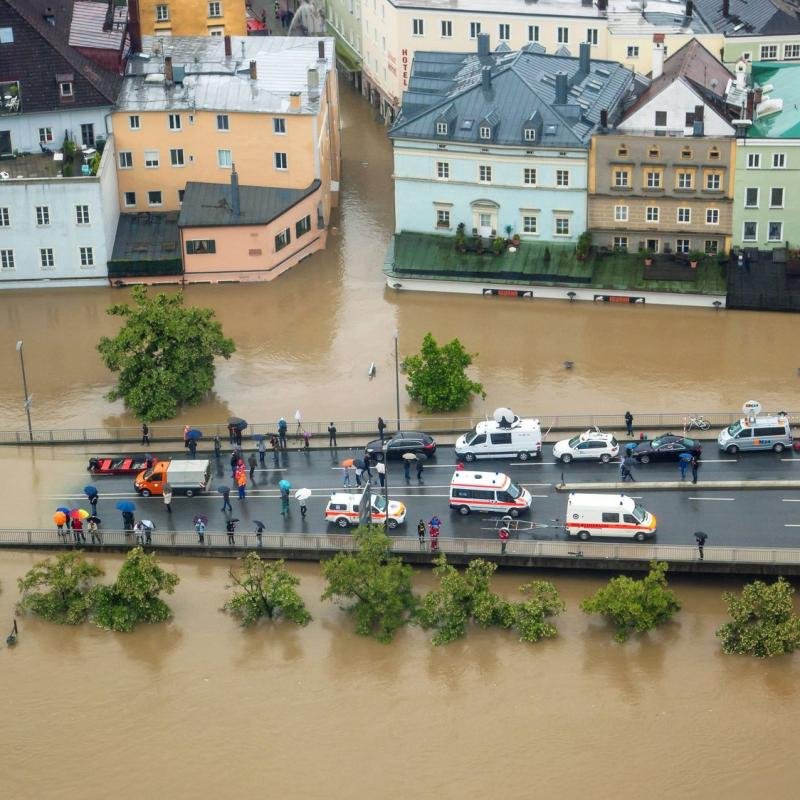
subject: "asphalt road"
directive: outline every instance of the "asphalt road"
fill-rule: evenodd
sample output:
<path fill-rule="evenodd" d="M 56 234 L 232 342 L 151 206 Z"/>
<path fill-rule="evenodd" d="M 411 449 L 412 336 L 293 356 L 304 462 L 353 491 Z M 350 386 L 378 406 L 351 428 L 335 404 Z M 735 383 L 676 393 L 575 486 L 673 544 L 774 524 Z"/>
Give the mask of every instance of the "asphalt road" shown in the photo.
<path fill-rule="evenodd" d="M 692 543 L 694 530 L 703 529 L 709 536 L 709 544 L 747 546 L 800 546 L 800 492 L 789 489 L 703 491 L 703 480 L 747 480 L 800 479 L 800 457 L 763 453 L 732 456 L 710 452 L 701 467 L 699 484 L 687 490 L 638 491 L 635 482 L 625 490 L 659 518 L 656 541 L 663 544 Z M 330 492 L 342 490 L 341 460 L 361 452 L 339 447 L 335 452 L 323 450 L 281 452 L 277 464 L 269 453 L 265 469 L 257 469 L 243 502 L 232 492 L 233 516 L 240 519 L 239 530 L 253 531 L 255 518 L 264 522 L 268 531 L 320 533 L 336 529 L 322 518 Z M 139 498 L 129 477 L 91 477 L 85 470 L 87 462 L 76 457 L 74 481 L 63 487 L 64 494 L 47 496 L 54 508 L 63 503 L 89 508 L 82 488 L 89 482 L 97 486 L 100 493 L 98 512 L 107 528 L 121 528 L 121 515 L 114 507 L 117 499 L 134 499 L 137 518 L 151 518 L 159 531 L 191 530 L 193 516 L 199 512 L 209 516 L 208 530 L 224 530 L 226 515 L 221 512 L 222 500 L 215 487 L 223 484 L 232 486 L 228 450 L 218 462 L 212 458 L 212 492 L 190 498 L 174 495 L 172 515 L 167 514 L 161 497 Z M 555 490 L 563 475 L 567 482 L 614 481 L 618 474 L 618 464 L 587 463 L 564 465 L 554 462 L 547 446 L 544 458 L 523 463 L 507 460 L 482 460 L 470 468 L 503 471 L 525 486 L 533 496 L 533 509 L 514 535 L 520 538 L 565 539 L 560 523 L 565 513 L 566 495 Z M 389 498 L 404 501 L 408 510 L 407 522 L 396 531 L 397 535 L 416 536 L 416 521 L 438 514 L 443 522 L 441 536 L 464 537 L 495 537 L 497 515 L 472 514 L 465 518 L 448 508 L 448 486 L 456 461 L 451 447 L 440 447 L 435 458 L 426 462 L 422 485 L 414 477 L 406 484 L 400 462 L 389 465 Z M 278 484 L 282 477 L 290 481 L 294 490 L 305 486 L 313 491 L 304 520 L 293 497 L 289 519 L 281 517 Z M 679 478 L 677 463 L 638 465 L 633 472 L 637 479 L 674 481 Z M 186 457 L 183 451 L 173 456 Z M 525 522 L 536 525 L 526 529 Z"/>

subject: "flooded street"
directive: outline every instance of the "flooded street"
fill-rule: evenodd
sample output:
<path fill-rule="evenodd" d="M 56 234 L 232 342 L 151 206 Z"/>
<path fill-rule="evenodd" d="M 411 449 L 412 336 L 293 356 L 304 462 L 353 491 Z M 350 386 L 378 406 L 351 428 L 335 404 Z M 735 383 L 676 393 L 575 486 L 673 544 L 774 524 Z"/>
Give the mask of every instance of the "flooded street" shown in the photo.
<path fill-rule="evenodd" d="M 674 624 L 642 641 L 617 646 L 603 625 L 579 612 L 576 604 L 599 584 L 600 578 L 551 575 L 569 608 L 558 621 L 559 639 L 529 646 L 500 631 L 470 630 L 465 640 L 437 650 L 420 629 L 404 630 L 390 646 L 355 637 L 346 614 L 318 600 L 324 586 L 316 565 L 292 565 L 314 620 L 305 629 L 279 624 L 245 632 L 221 611 L 229 561 L 164 559 L 182 578 L 171 600 L 175 621 L 121 636 L 87 626 L 71 629 L 23 618 L 17 648 L 0 650 L 3 699 L 2 741 L 5 797 L 41 798 L 232 797 L 268 796 L 290 798 L 520 798 L 639 797 L 649 784 L 657 797 L 708 798 L 793 797 L 800 774 L 793 752 L 800 723 L 796 657 L 763 662 L 721 655 L 713 633 L 725 615 L 720 592 L 737 584 L 673 582 L 685 606 Z M 36 560 L 34 553 L 0 553 L 0 621 L 9 622 L 17 595 L 15 582 Z M 496 579 L 495 589 L 512 597 L 527 575 L 507 572 Z M 108 578 L 116 572 L 119 558 L 101 559 Z M 421 573 L 416 584 L 420 592 L 431 586 L 431 573 Z"/>
<path fill-rule="evenodd" d="M 464 412 L 482 413 L 504 404 L 532 414 L 585 412 L 734 410 L 753 396 L 771 410 L 794 406 L 798 383 L 794 346 L 799 318 L 789 315 L 577 303 L 402 293 L 384 287 L 382 264 L 393 227 L 391 150 L 383 128 L 372 120 L 369 107 L 346 86 L 342 86 L 344 131 L 341 205 L 327 251 L 313 257 L 270 284 L 196 286 L 186 290 L 187 302 L 213 306 L 226 334 L 235 340 L 238 350 L 230 361 L 219 363 L 215 394 L 202 405 L 187 411 L 180 419 L 197 423 L 219 421 L 234 413 L 256 422 L 272 420 L 301 408 L 307 421 L 388 418 L 394 415 L 394 330 L 398 331 L 401 356 L 417 351 L 426 330 L 445 341 L 457 335 L 476 356 L 473 375 L 486 386 L 487 398 Z M 121 403 L 109 404 L 103 397 L 113 383 L 94 349 L 100 335 L 113 333 L 117 322 L 104 313 L 108 305 L 125 299 L 128 292 L 109 288 L 82 290 L 56 288 L 0 293 L 0 363 L 5 379 L 0 386 L 0 427 L 24 428 L 19 360 L 13 343 L 22 338 L 35 428 L 119 425 L 131 422 Z M 403 416 L 417 413 L 402 393 Z M 374 360 L 377 377 L 369 382 L 366 371 Z M 576 363 L 571 371 L 562 366 L 566 360 Z"/>

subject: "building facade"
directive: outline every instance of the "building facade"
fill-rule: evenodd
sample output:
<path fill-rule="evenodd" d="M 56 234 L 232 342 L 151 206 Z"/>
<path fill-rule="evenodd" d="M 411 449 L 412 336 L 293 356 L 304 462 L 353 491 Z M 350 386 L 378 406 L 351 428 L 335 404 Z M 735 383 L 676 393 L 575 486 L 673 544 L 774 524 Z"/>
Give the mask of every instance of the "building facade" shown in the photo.
<path fill-rule="evenodd" d="M 592 132 L 602 120 L 614 122 L 620 117 L 623 99 L 635 92 L 634 74 L 620 65 L 592 60 L 589 45 L 582 45 L 579 58 L 545 55 L 531 47 L 516 53 L 490 54 L 488 36 L 480 35 L 476 52 L 469 54 L 417 53 L 399 116 L 390 133 L 394 150 L 396 231 L 453 235 L 462 223 L 466 235 L 487 238 L 517 233 L 523 240 L 574 243 L 586 227 L 588 149 Z"/>
<path fill-rule="evenodd" d="M 225 35 L 242 36 L 246 35 L 246 0 L 132 0 L 131 11 L 137 13 L 141 36 L 221 36 Z"/>
<path fill-rule="evenodd" d="M 333 36 L 335 40 L 338 68 L 350 78 L 358 89 L 361 85 L 362 11 L 362 0 L 325 0 L 325 19 L 328 35 Z"/>

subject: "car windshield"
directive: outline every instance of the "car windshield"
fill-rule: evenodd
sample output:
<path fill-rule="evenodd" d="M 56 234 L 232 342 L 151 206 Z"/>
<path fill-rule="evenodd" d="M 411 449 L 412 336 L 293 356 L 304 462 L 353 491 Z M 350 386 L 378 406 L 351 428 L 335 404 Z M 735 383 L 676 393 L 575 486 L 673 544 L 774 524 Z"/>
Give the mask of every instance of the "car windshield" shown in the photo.
<path fill-rule="evenodd" d="M 643 506 L 636 504 L 632 512 L 634 517 L 639 523 L 643 523 L 647 515 L 647 513 Z"/>
<path fill-rule="evenodd" d="M 378 511 L 383 512 L 386 507 L 386 501 L 384 497 L 380 495 L 373 495 L 372 502 L 374 508 Z"/>
<path fill-rule="evenodd" d="M 574 448 L 579 444 L 581 443 L 581 436 L 579 435 L 572 438 L 568 441 L 568 445 L 570 448 Z"/>
<path fill-rule="evenodd" d="M 466 439 L 467 443 L 472 443 L 473 439 L 477 436 L 477 427 L 476 427 L 472 429 L 466 434 Z"/>
<path fill-rule="evenodd" d="M 727 433 L 731 436 L 736 436 L 742 431 L 743 427 L 740 420 L 731 425 L 727 429 Z"/>
<path fill-rule="evenodd" d="M 521 496 L 523 490 L 517 483 L 511 482 L 506 490 L 510 497 L 515 500 Z"/>

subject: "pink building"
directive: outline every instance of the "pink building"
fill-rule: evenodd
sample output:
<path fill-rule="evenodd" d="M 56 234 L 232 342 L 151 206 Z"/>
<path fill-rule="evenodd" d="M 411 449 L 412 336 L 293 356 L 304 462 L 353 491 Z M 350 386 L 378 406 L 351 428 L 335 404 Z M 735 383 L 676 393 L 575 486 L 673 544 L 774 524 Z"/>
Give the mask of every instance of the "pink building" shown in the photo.
<path fill-rule="evenodd" d="M 230 184 L 188 182 L 178 222 L 184 271 L 183 280 L 188 283 L 216 283 L 222 281 L 260 281 L 271 280 L 313 253 L 325 247 L 327 231 L 324 224 L 322 184 L 318 179 L 305 189 L 297 189 L 239 186 L 237 173 L 234 166 Z"/>

